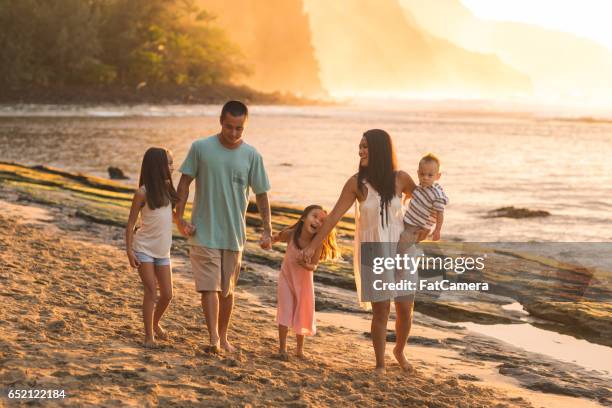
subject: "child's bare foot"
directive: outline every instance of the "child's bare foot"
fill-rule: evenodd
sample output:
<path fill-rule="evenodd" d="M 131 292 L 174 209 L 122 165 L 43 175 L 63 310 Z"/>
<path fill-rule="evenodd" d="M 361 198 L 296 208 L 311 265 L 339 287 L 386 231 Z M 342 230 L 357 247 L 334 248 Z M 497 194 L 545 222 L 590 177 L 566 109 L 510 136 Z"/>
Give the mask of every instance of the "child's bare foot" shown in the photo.
<path fill-rule="evenodd" d="M 403 371 L 410 372 L 414 371 L 414 370 L 413 366 L 409 363 L 404 354 L 403 351 L 401 353 L 397 348 L 393 348 L 393 353 Z"/>
<path fill-rule="evenodd" d="M 221 348 L 225 351 L 229 353 L 234 353 L 236 350 L 237 349 L 233 346 L 226 340 L 226 341 L 220 343 Z"/>
<path fill-rule="evenodd" d="M 273 357 L 275 358 L 282 361 L 289 361 L 289 357 L 287 351 L 285 350 L 281 350 Z"/>
<path fill-rule="evenodd" d="M 386 374 L 386 368 L 384 366 L 380 367 L 377 366 L 375 369 L 375 374 L 380 376 Z"/>
<path fill-rule="evenodd" d="M 146 348 L 154 348 L 157 346 L 153 337 L 149 338 L 150 337 L 145 337 L 145 339 L 143 343 L 143 346 Z"/>
<path fill-rule="evenodd" d="M 154 330 L 156 339 L 162 340 L 166 340 L 168 339 L 168 335 L 167 331 L 162 328 L 161 326 L 157 325 Z"/>
<path fill-rule="evenodd" d="M 308 359 L 308 356 L 304 354 L 303 350 L 296 350 L 296 352 L 295 354 L 297 358 L 302 359 Z"/>

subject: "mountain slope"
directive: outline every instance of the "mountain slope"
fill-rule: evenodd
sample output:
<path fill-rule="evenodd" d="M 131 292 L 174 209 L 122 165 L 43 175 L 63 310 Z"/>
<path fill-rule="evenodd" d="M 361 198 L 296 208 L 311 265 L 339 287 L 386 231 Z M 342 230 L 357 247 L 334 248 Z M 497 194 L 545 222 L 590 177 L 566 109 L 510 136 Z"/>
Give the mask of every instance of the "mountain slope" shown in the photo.
<path fill-rule="evenodd" d="M 331 2 L 324 0 L 304 0 L 305 8 L 310 18 L 314 45 L 321 68 L 321 78 L 326 89 L 337 92 L 375 91 L 434 94 L 438 95 L 491 96 L 523 94 L 531 92 L 531 85 L 529 78 L 505 64 L 495 56 L 465 50 L 448 41 L 431 35 L 420 27 L 410 15 L 403 10 L 397 0 L 335 0 Z"/>
<path fill-rule="evenodd" d="M 216 16 L 216 21 L 232 41 L 240 47 L 252 71 L 252 75 L 243 80 L 245 84 L 263 91 L 287 91 L 308 95 L 317 95 L 323 92 L 319 76 L 319 66 L 314 56 L 308 17 L 304 14 L 301 0 L 234 0 L 230 1 L 218 0 L 198 0 L 198 5 Z"/>
<path fill-rule="evenodd" d="M 548 96 L 566 97 L 586 95 L 596 98 L 608 96 L 612 91 L 612 83 L 608 74 L 612 71 L 612 52 L 605 47 L 593 41 L 564 32 L 546 29 L 529 24 L 481 20 L 476 17 L 458 0 L 400 0 L 405 12 L 416 19 L 420 25 L 435 35 L 449 39 L 462 46 L 478 52 L 495 53 L 505 62 L 530 76 L 534 84 L 534 89 L 537 94 Z"/>

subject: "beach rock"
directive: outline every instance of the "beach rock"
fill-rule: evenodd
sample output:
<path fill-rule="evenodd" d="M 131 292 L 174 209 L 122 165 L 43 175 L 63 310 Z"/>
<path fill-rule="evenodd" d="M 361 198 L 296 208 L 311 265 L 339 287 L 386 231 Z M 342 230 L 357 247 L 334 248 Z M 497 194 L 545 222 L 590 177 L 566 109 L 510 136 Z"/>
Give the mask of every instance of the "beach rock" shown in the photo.
<path fill-rule="evenodd" d="M 571 374 L 563 370 L 526 365 L 517 365 L 510 363 L 504 363 L 499 368 L 500 374 L 511 376 L 519 380 L 522 386 L 532 390 L 555 394 L 564 395 L 581 398 L 595 399 L 607 406 L 611 401 L 612 393 L 601 379 L 593 377 L 586 378 L 587 381 L 579 381 Z"/>
<path fill-rule="evenodd" d="M 235 359 L 231 358 L 225 358 L 227 359 L 223 359 L 222 362 L 229 367 L 235 367 L 239 366 L 239 362 Z"/>
<path fill-rule="evenodd" d="M 460 374 L 458 377 L 458 379 L 466 381 L 482 381 L 482 379 L 474 375 L 470 374 Z"/>
<path fill-rule="evenodd" d="M 546 321 L 559 323 L 566 327 L 572 327 L 569 333 L 583 337 L 597 343 L 612 347 L 612 326 L 609 321 L 609 317 L 612 312 L 612 305 L 602 302 L 531 302 L 524 304 L 524 309 L 532 316 Z"/>
<path fill-rule="evenodd" d="M 444 345 L 442 341 L 438 339 L 429 338 L 421 336 L 410 336 L 408 340 L 408 343 L 414 345 L 419 345 L 429 347 L 444 347 Z"/>
<path fill-rule="evenodd" d="M 411 345 L 419 345 L 429 347 L 445 347 L 444 343 L 438 339 L 429 338 L 421 336 L 409 336 L 407 343 Z M 396 333 L 392 330 L 387 330 L 386 341 L 389 342 L 396 342 Z M 363 335 L 368 338 L 371 338 L 371 332 L 363 332 Z"/>
<path fill-rule="evenodd" d="M 338 311 L 352 313 L 360 313 L 363 311 L 357 308 L 349 306 L 325 296 L 322 292 L 316 291 L 315 311 Z"/>
<path fill-rule="evenodd" d="M 57 333 L 60 333 L 66 330 L 66 322 L 60 319 L 59 320 L 55 320 L 50 322 L 47 326 L 47 330 Z"/>
<path fill-rule="evenodd" d="M 540 210 L 532 210 L 525 208 L 519 208 L 512 206 L 506 206 L 489 211 L 485 217 L 486 218 L 497 218 L 501 217 L 519 219 L 525 218 L 542 217 L 550 216 L 551 215 L 548 211 Z"/>
<path fill-rule="evenodd" d="M 120 168 L 111 166 L 110 165 L 107 169 L 110 179 L 117 180 L 124 180 L 129 179 Z"/>
<path fill-rule="evenodd" d="M 69 376 L 73 375 L 72 374 L 70 371 L 66 370 L 59 370 L 52 373 L 51 376 L 61 378 Z"/>
<path fill-rule="evenodd" d="M 459 352 L 464 356 L 468 357 L 472 360 L 479 360 L 499 362 L 498 370 L 500 374 L 512 377 L 519 381 L 523 387 L 534 390 L 549 393 L 590 399 L 608 403 L 612 397 L 612 391 L 609 390 L 607 378 L 594 371 L 587 370 L 574 364 L 547 358 L 541 355 L 527 352 L 518 348 L 512 347 L 494 339 L 467 335 L 465 339 L 464 349 Z"/>
<path fill-rule="evenodd" d="M 19 368 L 15 368 L 4 372 L 0 375 L 0 382 L 3 384 L 11 384 L 24 381 L 26 379 L 26 375 L 25 371 Z"/>

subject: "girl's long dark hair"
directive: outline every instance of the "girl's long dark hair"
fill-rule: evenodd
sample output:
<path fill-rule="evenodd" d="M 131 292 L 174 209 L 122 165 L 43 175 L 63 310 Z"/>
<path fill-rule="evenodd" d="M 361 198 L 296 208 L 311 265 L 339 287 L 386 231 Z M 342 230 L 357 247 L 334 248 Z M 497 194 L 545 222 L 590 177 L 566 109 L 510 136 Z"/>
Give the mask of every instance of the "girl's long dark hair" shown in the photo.
<path fill-rule="evenodd" d="M 147 150 L 144 155 L 141 168 L 139 182 L 139 187 L 145 186 L 147 203 L 150 209 L 154 209 L 166 206 L 170 203 L 173 208 L 178 200 L 178 196 L 173 184 L 168 163 L 168 156 L 169 152 L 164 148 L 152 147 Z"/>
<path fill-rule="evenodd" d="M 339 257 L 340 253 L 336 240 L 336 229 L 334 228 L 323 241 L 321 255 L 319 261 L 331 260 Z M 290 228 L 294 229 L 292 239 L 294 244 L 298 249 L 302 249 L 299 245 L 299 237 L 303 229 L 304 220 L 310 212 L 316 209 L 323 211 L 325 211 L 321 206 L 316 204 L 307 206 L 303 211 L 298 221 L 292 226 Z"/>
<path fill-rule="evenodd" d="M 366 131 L 363 135 L 367 141 L 368 149 L 368 166 L 359 166 L 358 175 L 358 189 L 363 192 L 363 182 L 366 181 L 378 192 L 381 198 L 380 207 L 381 223 L 383 227 L 388 224 L 389 217 L 388 210 L 389 204 L 395 195 L 395 177 L 397 166 L 396 157 L 391 137 L 386 131 L 379 129 L 373 129 Z"/>

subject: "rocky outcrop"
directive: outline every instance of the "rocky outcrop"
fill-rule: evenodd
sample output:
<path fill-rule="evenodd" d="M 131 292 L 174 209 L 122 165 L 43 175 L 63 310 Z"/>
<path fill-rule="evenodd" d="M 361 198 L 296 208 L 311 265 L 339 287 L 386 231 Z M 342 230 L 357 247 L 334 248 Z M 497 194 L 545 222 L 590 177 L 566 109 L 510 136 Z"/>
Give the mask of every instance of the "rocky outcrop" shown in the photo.
<path fill-rule="evenodd" d="M 502 207 L 489 211 L 485 217 L 486 218 L 499 218 L 501 217 L 519 219 L 524 218 L 545 217 L 552 215 L 548 211 L 540 210 L 533 210 L 525 208 L 519 208 L 512 206 L 505 206 L 507 207 Z"/>
<path fill-rule="evenodd" d="M 125 180 L 129 179 L 120 168 L 112 166 L 109 166 L 107 169 L 109 176 L 110 179 L 115 180 Z"/>

